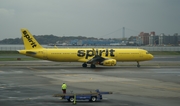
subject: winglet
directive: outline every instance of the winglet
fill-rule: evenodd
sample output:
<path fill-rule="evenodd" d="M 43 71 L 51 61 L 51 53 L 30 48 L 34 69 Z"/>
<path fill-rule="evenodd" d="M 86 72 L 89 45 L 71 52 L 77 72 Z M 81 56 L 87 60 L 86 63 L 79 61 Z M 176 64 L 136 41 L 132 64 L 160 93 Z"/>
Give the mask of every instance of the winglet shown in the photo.
<path fill-rule="evenodd" d="M 30 49 L 39 49 L 43 48 L 36 40 L 33 36 L 28 30 L 29 29 L 23 28 L 21 29 L 22 37 L 24 44 L 25 49 L 29 50 Z"/>

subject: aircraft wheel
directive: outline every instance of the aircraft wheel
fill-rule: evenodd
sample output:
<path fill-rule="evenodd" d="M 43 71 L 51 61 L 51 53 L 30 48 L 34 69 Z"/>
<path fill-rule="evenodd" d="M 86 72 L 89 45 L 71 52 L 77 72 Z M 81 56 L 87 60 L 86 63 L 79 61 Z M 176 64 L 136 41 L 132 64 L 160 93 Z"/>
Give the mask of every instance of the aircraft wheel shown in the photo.
<path fill-rule="evenodd" d="M 83 62 L 82 67 L 87 67 L 87 65 L 88 64 L 84 63 Z"/>
<path fill-rule="evenodd" d="M 137 65 L 138 69 L 140 66 L 141 65 Z"/>
<path fill-rule="evenodd" d="M 93 64 L 91 64 L 91 68 L 95 68 L 97 67 Z"/>

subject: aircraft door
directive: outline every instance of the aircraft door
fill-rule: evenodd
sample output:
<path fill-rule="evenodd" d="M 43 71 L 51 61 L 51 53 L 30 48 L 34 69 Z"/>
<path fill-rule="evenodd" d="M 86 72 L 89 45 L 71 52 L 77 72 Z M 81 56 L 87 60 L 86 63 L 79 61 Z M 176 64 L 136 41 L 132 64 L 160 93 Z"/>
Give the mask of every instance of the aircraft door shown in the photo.
<path fill-rule="evenodd" d="M 48 59 L 47 53 L 48 55 L 47 50 L 43 50 L 43 54 L 41 55 L 43 55 L 43 59 Z"/>

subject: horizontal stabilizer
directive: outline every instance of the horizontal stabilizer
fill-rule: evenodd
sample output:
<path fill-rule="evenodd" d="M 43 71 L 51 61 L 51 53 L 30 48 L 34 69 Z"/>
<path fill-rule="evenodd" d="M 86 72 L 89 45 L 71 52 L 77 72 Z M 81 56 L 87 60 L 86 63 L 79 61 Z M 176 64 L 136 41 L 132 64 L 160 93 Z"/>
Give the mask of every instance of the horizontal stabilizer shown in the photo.
<path fill-rule="evenodd" d="M 35 55 L 36 53 L 37 52 L 27 51 L 26 52 L 27 56 L 28 54 L 31 55 Z"/>

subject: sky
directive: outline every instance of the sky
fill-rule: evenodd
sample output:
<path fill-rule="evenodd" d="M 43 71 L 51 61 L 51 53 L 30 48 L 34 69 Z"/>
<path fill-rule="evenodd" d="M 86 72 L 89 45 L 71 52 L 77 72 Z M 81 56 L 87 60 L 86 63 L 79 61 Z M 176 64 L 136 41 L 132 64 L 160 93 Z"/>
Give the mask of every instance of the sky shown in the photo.
<path fill-rule="evenodd" d="M 155 31 L 156 35 L 160 35 L 162 32 L 166 35 L 172 35 L 176 33 L 180 34 L 180 0 L 0 0 L 0 40 L 7 38 L 21 38 L 20 28 L 26 28 L 34 35 L 48 35 L 52 34 L 58 36 L 81 36 L 101 38 L 122 38 L 122 34 L 123 32 L 122 28 L 125 27 L 125 37 L 136 36 L 141 32 L 149 33 Z"/>

